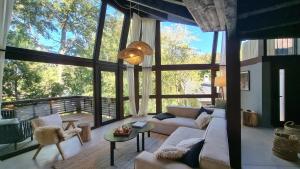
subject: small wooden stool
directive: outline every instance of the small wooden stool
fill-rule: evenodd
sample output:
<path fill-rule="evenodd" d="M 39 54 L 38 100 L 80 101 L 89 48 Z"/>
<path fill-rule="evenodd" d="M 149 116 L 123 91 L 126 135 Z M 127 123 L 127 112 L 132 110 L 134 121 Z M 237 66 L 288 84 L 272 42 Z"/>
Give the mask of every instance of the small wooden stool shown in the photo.
<path fill-rule="evenodd" d="M 258 124 L 258 114 L 257 112 L 246 110 L 248 111 L 244 111 L 243 114 L 243 124 L 247 126 L 256 127 Z"/>
<path fill-rule="evenodd" d="M 91 137 L 91 128 L 89 123 L 80 123 L 79 125 L 78 123 L 78 128 L 81 128 L 82 130 L 80 133 L 80 135 L 82 139 L 83 142 L 87 142 L 90 141 Z"/>

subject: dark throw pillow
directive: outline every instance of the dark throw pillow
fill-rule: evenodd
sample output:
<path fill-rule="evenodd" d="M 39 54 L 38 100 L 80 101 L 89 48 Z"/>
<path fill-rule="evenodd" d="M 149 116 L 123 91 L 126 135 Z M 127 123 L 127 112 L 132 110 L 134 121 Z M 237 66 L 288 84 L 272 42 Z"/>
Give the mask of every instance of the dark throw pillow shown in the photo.
<path fill-rule="evenodd" d="M 182 162 L 193 168 L 198 168 L 199 166 L 199 155 L 202 148 L 204 144 L 205 140 L 201 140 L 201 141 L 192 146 L 191 149 L 186 152 L 180 160 Z"/>
<path fill-rule="evenodd" d="M 213 113 L 213 110 L 207 109 L 203 107 L 201 107 L 198 112 L 198 114 L 195 119 L 197 119 L 197 118 L 201 113 L 205 112 L 210 115 Z"/>
<path fill-rule="evenodd" d="M 176 116 L 172 114 L 168 113 L 162 113 L 158 114 L 152 117 L 157 119 L 159 120 L 162 120 L 170 118 L 175 118 Z"/>

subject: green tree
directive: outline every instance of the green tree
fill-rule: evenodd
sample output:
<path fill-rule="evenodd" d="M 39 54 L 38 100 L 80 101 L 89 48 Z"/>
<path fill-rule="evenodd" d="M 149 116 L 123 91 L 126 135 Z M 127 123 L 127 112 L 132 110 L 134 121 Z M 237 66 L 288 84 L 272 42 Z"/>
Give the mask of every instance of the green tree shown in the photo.
<path fill-rule="evenodd" d="M 13 100 L 17 100 L 21 98 L 26 98 L 31 97 L 31 95 L 41 96 L 42 92 L 40 87 L 39 84 L 41 82 L 41 78 L 37 72 L 30 69 L 30 65 L 29 64 L 25 62 L 19 61 L 6 60 L 5 64 L 3 82 L 3 87 L 4 101 Z"/>
<path fill-rule="evenodd" d="M 13 18 L 8 37 L 8 45 L 17 47 L 44 51 L 76 56 L 91 58 L 92 56 L 99 13 L 101 4 L 99 0 L 91 0 L 87 1 L 83 0 L 17 0 L 14 7 Z M 91 86 L 92 80 L 92 76 L 91 72 L 78 68 L 60 65 L 23 62 L 7 61 L 6 72 L 14 76 L 5 75 L 4 82 L 7 86 L 12 86 L 5 89 L 4 94 L 15 99 L 22 99 L 46 97 L 55 97 L 65 95 L 74 95 L 83 94 L 92 95 L 93 91 Z M 17 71 L 22 72 L 21 76 Z M 30 76 L 25 78 L 25 75 Z M 23 80 L 25 84 L 22 84 Z"/>
<path fill-rule="evenodd" d="M 116 62 L 117 60 L 117 56 L 119 48 L 119 44 L 121 36 L 122 27 L 124 18 L 124 14 L 109 6 L 108 5 L 107 10 L 104 26 L 100 54 L 100 60 L 112 62 Z"/>

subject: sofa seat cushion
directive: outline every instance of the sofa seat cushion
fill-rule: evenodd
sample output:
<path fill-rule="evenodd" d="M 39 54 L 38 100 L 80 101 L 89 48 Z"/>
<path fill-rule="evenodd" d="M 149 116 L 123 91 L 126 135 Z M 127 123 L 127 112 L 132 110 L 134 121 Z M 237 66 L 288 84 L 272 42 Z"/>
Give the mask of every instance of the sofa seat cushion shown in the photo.
<path fill-rule="evenodd" d="M 155 128 L 151 131 L 169 135 L 175 131 L 178 127 L 185 126 L 183 127 L 197 128 L 197 126 L 194 119 L 190 118 L 181 117 L 177 117 L 175 118 L 171 118 L 163 120 L 159 120 L 154 118 L 150 119 L 149 122 L 154 124 L 155 126 Z"/>
<path fill-rule="evenodd" d="M 11 125 L 16 125 L 20 123 L 18 119 L 17 118 L 14 118 L 10 119 L 0 119 L 0 126 Z"/>
<path fill-rule="evenodd" d="M 181 162 L 173 160 L 163 159 L 159 159 L 159 160 L 155 157 L 153 153 L 149 153 L 149 152 L 144 151 L 138 155 L 135 159 L 135 161 L 134 168 L 137 169 L 191 169 L 189 166 Z"/>
<path fill-rule="evenodd" d="M 207 128 L 205 136 L 205 143 L 199 157 L 200 167 L 202 169 L 230 169 L 229 149 L 228 146 L 227 128 L 226 119 L 222 118 L 213 118 L 208 127 Z"/>
<path fill-rule="evenodd" d="M 203 130 L 192 128 L 184 127 L 180 127 L 172 133 L 165 141 L 161 146 L 159 149 L 165 147 L 171 146 L 175 146 L 183 140 L 185 140 L 191 138 L 203 138 L 205 133 L 205 130 Z"/>

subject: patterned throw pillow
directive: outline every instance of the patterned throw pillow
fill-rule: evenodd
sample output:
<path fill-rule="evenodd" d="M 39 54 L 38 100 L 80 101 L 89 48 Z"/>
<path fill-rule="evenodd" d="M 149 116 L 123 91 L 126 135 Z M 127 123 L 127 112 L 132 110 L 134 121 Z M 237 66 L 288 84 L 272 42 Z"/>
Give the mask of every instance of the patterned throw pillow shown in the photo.
<path fill-rule="evenodd" d="M 158 150 L 155 152 L 154 153 L 155 157 L 158 159 L 165 159 L 176 160 L 182 158 L 184 154 L 188 151 L 188 149 L 180 148 L 173 146 L 168 146 L 163 148 L 162 148 Z"/>
<path fill-rule="evenodd" d="M 200 115 L 205 112 L 206 113 L 210 115 L 215 111 L 213 109 L 209 109 L 207 108 L 201 107 L 198 112 L 198 115 L 197 114 L 196 118 L 200 116 L 199 115 Z"/>
<path fill-rule="evenodd" d="M 205 112 L 204 112 L 202 113 L 201 113 L 195 121 L 197 125 L 200 129 L 205 129 L 208 125 L 211 119 L 211 115 L 210 115 Z"/>

